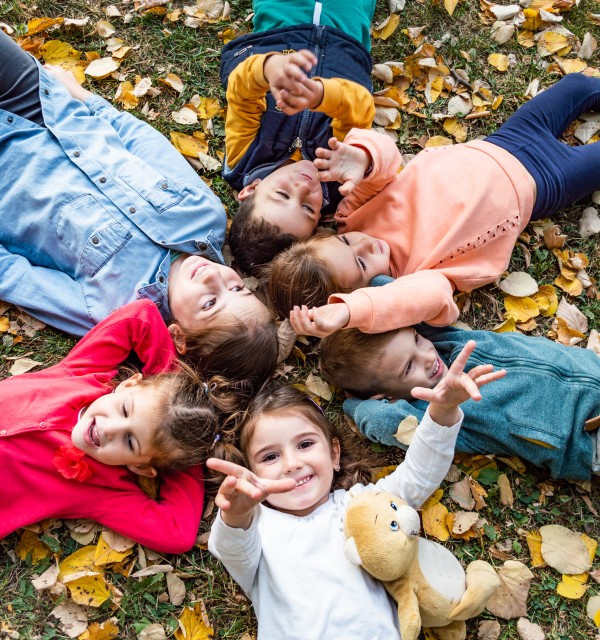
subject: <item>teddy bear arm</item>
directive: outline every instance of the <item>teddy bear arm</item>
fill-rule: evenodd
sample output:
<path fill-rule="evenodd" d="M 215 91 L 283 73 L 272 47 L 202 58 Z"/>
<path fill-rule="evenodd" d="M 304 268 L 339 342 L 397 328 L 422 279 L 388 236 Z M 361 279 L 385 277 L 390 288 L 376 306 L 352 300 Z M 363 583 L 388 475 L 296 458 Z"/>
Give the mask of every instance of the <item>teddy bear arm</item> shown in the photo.
<path fill-rule="evenodd" d="M 500 580 L 493 567 L 487 562 L 480 560 L 476 560 L 468 565 L 466 572 L 466 590 L 460 601 L 457 605 L 450 613 L 448 617 L 451 620 L 466 620 L 470 618 L 475 617 L 483 611 L 488 600 L 500 585 Z"/>
<path fill-rule="evenodd" d="M 414 583 L 406 577 L 390 583 L 386 583 L 386 587 L 398 605 L 398 616 L 401 635 L 402 640 L 417 640 L 421 629 L 421 619 L 418 600 Z"/>

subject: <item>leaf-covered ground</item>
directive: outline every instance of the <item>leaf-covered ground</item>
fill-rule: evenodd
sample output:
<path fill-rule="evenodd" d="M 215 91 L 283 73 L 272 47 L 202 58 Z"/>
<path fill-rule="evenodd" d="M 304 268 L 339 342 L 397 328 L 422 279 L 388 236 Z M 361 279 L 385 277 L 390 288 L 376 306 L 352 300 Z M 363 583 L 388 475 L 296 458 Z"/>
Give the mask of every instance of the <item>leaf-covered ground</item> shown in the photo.
<path fill-rule="evenodd" d="M 372 49 L 378 109 L 377 124 L 394 136 L 407 158 L 427 145 L 456 143 L 490 133 L 528 98 L 571 71 L 600 76 L 595 38 L 600 38 L 600 3 L 589 0 L 538 0 L 500 7 L 484 0 L 410 1 L 391 16 L 386 2 L 378 0 Z M 143 639 L 211 637 L 251 639 L 256 631 L 251 608 L 241 591 L 205 550 L 204 535 L 192 551 L 179 557 L 161 557 L 94 530 L 90 524 L 45 523 L 0 540 L 0 638 L 138 638 Z M 2 1 L 1 26 L 36 56 L 72 69 L 85 85 L 162 130 L 182 152 L 194 158 L 199 171 L 234 213 L 234 198 L 218 173 L 224 149 L 224 94 L 218 82 L 219 53 L 223 42 L 251 28 L 251 0 L 223 4 L 221 0 L 176 1 L 139 12 L 133 2 L 89 2 L 81 0 Z M 515 571 L 529 588 L 509 591 L 505 599 L 468 625 L 469 638 L 535 638 L 540 626 L 547 638 L 576 639 L 600 637 L 585 605 L 594 614 L 600 570 L 592 540 L 600 538 L 598 479 L 586 486 L 548 480 L 547 475 L 517 461 L 462 457 L 439 493 L 429 502 L 423 518 L 428 535 L 442 539 L 461 560 L 486 559 L 505 572 Z M 514 250 L 507 281 L 458 297 L 463 310 L 461 321 L 474 328 L 517 330 L 594 348 L 600 321 L 598 288 L 597 197 L 577 204 L 554 219 L 526 229 Z M 75 343 L 69 336 L 41 326 L 14 308 L 0 303 L 0 376 L 56 363 Z M 298 342 L 277 375 L 315 393 L 333 420 L 341 420 L 341 396 L 316 380 L 316 342 Z M 599 138 L 600 122 L 579 120 L 564 136 L 569 144 L 592 143 Z M 568 547 L 584 577 L 562 579 L 557 559 L 543 549 Z M 383 467 L 400 462 L 402 453 L 374 446 Z M 539 528 L 557 523 L 573 531 L 568 543 L 555 532 Z M 516 560 L 529 568 L 512 569 L 503 563 Z M 203 533 L 214 514 L 208 504 Z M 73 576 L 92 569 L 95 576 Z"/>

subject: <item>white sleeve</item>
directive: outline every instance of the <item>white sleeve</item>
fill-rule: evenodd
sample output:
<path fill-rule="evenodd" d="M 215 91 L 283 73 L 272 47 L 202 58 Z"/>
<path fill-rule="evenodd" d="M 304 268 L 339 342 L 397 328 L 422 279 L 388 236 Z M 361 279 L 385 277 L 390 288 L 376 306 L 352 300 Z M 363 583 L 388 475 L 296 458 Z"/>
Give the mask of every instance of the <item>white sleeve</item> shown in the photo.
<path fill-rule="evenodd" d="M 415 432 L 404 461 L 391 474 L 377 482 L 375 487 L 399 496 L 417 510 L 437 488 L 447 474 L 453 459 L 456 440 L 464 417 L 461 409 L 459 422 L 450 427 L 440 426 L 432 420 L 428 409 Z"/>
<path fill-rule="evenodd" d="M 230 527 L 223 522 L 220 509 L 212 526 L 208 543 L 208 548 L 211 553 L 222 562 L 229 573 L 241 587 L 249 598 L 250 597 L 258 569 L 262 553 L 261 548 L 261 539 L 258 524 L 261 509 L 259 507 L 251 525 L 247 530 Z"/>

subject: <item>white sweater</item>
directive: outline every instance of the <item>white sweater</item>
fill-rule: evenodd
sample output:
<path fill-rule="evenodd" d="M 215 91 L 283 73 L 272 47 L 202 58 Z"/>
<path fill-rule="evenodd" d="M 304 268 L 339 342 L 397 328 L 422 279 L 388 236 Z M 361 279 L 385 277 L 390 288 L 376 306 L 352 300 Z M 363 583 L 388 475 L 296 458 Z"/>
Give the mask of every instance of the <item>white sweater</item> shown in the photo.
<path fill-rule="evenodd" d="M 443 427 L 432 421 L 427 412 L 415 433 L 404 462 L 391 474 L 372 485 L 356 485 L 348 491 L 338 490 L 330 494 L 328 501 L 304 518 L 282 513 L 260 504 L 248 530 L 232 528 L 226 525 L 218 513 L 212 528 L 208 546 L 210 551 L 220 560 L 251 600 L 258 620 L 258 640 L 300 640 L 325 639 L 388 640 L 399 637 L 397 614 L 383 586 L 358 567 L 353 566 L 344 556 L 343 518 L 351 495 L 376 488 L 396 494 L 416 508 L 420 507 L 445 477 L 453 458 L 455 442 L 462 420 L 452 427 Z"/>

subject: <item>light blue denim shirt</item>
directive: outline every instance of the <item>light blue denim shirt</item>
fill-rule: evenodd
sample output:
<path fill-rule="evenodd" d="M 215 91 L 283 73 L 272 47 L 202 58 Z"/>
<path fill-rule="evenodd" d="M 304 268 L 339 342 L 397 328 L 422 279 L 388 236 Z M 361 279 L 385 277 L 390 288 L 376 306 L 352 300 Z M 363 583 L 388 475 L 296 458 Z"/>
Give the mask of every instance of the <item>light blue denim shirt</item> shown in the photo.
<path fill-rule="evenodd" d="M 127 113 L 120 112 L 97 95 L 83 103 L 72 98 L 63 86 L 40 67 L 40 96 L 46 128 L 0 109 L 0 299 L 17 305 L 39 319 L 65 331 L 81 336 L 115 309 L 137 298 L 148 298 L 157 304 L 165 321 L 170 317 L 168 302 L 169 249 L 202 256 L 222 263 L 221 251 L 226 229 L 226 215 L 222 204 L 168 140 L 154 128 Z"/>

